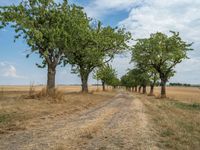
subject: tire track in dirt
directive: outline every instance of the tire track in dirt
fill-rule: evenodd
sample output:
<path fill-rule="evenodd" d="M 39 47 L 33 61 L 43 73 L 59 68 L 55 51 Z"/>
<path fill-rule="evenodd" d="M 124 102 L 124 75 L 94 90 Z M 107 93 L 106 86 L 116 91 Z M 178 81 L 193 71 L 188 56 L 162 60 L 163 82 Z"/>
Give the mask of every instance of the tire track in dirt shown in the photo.
<path fill-rule="evenodd" d="M 45 120 L 39 125 L 25 131 L 18 131 L 13 134 L 7 135 L 0 137 L 0 149 L 9 150 L 25 150 L 29 149 L 40 150 L 52 149 L 53 150 L 58 149 L 85 150 L 103 150 L 107 149 L 112 150 L 125 149 L 156 149 L 154 146 L 153 141 L 151 141 L 148 124 L 148 118 L 145 112 L 145 108 L 142 102 L 138 99 L 136 99 L 127 93 L 121 91 L 116 97 L 95 107 L 70 116 L 61 116 L 54 118 L 50 118 Z"/>

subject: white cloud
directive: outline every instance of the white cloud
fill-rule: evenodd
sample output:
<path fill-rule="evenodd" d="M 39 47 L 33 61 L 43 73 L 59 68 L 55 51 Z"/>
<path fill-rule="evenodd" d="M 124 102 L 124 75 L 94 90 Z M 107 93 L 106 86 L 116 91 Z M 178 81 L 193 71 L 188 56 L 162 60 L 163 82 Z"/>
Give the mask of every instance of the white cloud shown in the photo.
<path fill-rule="evenodd" d="M 181 73 L 188 72 L 190 73 L 194 71 L 197 72 L 199 72 L 200 75 L 200 57 L 195 57 L 197 58 L 188 59 L 182 62 L 181 64 L 177 65 L 176 70 Z M 190 67 L 185 67 L 185 66 L 189 66 Z"/>
<path fill-rule="evenodd" d="M 150 33 L 159 31 L 163 32 L 168 33 L 169 30 L 172 30 L 179 31 L 183 37 L 187 40 L 197 42 L 195 41 L 199 41 L 200 29 L 199 31 L 200 23 L 200 1 L 198 0 L 190 0 L 192 1 L 184 0 L 172 0 L 174 1 L 165 0 L 159 1 L 161 0 L 146 0 L 143 5 L 142 7 L 137 8 L 133 8 L 130 13 L 128 18 L 120 22 L 119 25 L 123 25 L 129 29 L 135 37 L 136 38 L 140 38 L 148 36 Z"/>
<path fill-rule="evenodd" d="M 199 78 L 200 76 L 200 57 L 195 57 L 191 59 L 188 59 L 177 65 L 176 68 L 177 73 L 176 74 L 173 78 L 171 78 L 170 82 L 176 82 L 187 83 L 196 84 L 200 84 Z"/>
<path fill-rule="evenodd" d="M 0 75 L 4 77 L 19 78 L 25 78 L 23 76 L 17 75 L 17 71 L 15 67 L 12 65 L 8 63 L 4 62 L 0 62 Z"/>
<path fill-rule="evenodd" d="M 127 70 L 133 68 L 133 64 L 130 64 L 131 56 L 131 55 L 132 54 L 128 53 L 124 55 L 117 55 L 113 61 L 112 60 L 111 64 L 114 69 L 116 69 L 118 76 L 119 77 L 121 78 L 125 73 L 126 75 Z"/>
<path fill-rule="evenodd" d="M 139 6 L 141 4 L 142 0 L 109 0 L 111 1 L 105 0 L 96 0 L 92 1 L 89 5 L 85 7 L 85 10 L 90 17 L 98 18 L 98 19 L 102 17 L 103 16 L 107 15 L 114 12 L 115 11 L 119 11 L 123 10 L 127 11 L 131 9 L 134 6 Z"/>
<path fill-rule="evenodd" d="M 152 33 L 158 32 L 163 32 L 169 35 L 169 31 L 171 30 L 180 32 L 181 37 L 188 42 L 194 42 L 193 49 L 194 47 L 194 51 L 189 53 L 190 59 L 184 61 L 176 67 L 177 74 L 172 80 L 179 81 L 184 82 L 184 81 L 192 83 L 200 83 L 198 76 L 200 75 L 200 54 L 199 50 L 200 44 L 200 1 L 198 0 L 189 0 L 191 1 L 185 0 L 145 0 L 143 6 L 136 8 L 132 8 L 128 18 L 120 22 L 119 25 L 127 28 L 132 34 L 134 39 L 148 37 Z"/>

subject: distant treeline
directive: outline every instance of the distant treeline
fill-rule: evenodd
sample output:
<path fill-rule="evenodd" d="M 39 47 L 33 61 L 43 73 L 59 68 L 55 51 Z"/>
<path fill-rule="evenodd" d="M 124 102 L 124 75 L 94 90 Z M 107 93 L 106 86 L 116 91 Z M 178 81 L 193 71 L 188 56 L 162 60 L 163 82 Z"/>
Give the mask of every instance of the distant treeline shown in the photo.
<path fill-rule="evenodd" d="M 200 87 L 200 85 L 195 85 L 184 83 L 169 83 L 170 86 L 178 86 L 191 87 Z"/>

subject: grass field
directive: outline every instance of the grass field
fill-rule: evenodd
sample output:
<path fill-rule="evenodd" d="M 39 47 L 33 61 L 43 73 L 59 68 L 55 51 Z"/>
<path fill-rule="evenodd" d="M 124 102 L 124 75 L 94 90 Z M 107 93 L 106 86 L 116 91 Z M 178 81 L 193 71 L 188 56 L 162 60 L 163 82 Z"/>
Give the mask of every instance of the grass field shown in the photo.
<path fill-rule="evenodd" d="M 196 87 L 167 87 L 167 97 L 172 99 L 185 101 L 188 102 L 199 102 L 200 100 L 200 88 Z M 7 93 L 17 94 L 17 93 L 21 94 L 23 92 L 25 93 L 29 91 L 30 87 L 31 86 L 0 86 L 0 94 L 4 93 L 5 91 L 5 95 Z M 81 87 L 79 86 L 58 86 L 57 89 L 63 92 L 68 93 L 73 92 L 77 92 L 81 91 Z M 98 86 L 89 86 L 89 90 L 92 92 L 97 91 L 101 91 L 101 86 L 97 87 Z M 34 86 L 35 91 L 39 91 L 43 89 L 45 87 L 43 86 Z M 156 87 L 155 90 L 155 94 L 157 97 L 160 93 L 160 87 Z M 146 90 L 149 91 L 149 88 Z"/>
<path fill-rule="evenodd" d="M 166 87 L 167 91 L 167 97 L 171 99 L 184 101 L 187 102 L 200 102 L 200 88 L 196 87 Z M 160 89 L 161 88 L 157 87 L 155 89 L 155 94 L 157 97 L 160 93 Z M 149 92 L 149 89 L 148 90 Z"/>
<path fill-rule="evenodd" d="M 0 91 L 11 92 L 28 92 L 30 88 L 30 86 L 14 86 L 10 85 L 12 86 L 0 86 Z M 57 86 L 57 90 L 58 89 L 65 92 L 77 92 L 81 91 L 81 86 Z M 43 89 L 44 88 L 46 87 L 44 86 L 39 86 L 35 85 L 34 87 L 35 91 L 39 91 Z M 97 88 L 97 86 L 89 86 L 89 90 L 92 91 L 96 90 Z M 99 89 L 101 89 L 100 86 Z"/>

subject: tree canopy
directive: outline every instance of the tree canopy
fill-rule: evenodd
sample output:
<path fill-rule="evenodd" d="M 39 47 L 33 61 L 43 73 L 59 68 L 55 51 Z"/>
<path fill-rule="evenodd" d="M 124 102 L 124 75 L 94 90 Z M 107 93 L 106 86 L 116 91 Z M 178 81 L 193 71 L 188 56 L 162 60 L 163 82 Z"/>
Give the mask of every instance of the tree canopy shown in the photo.
<path fill-rule="evenodd" d="M 20 37 L 24 38 L 26 42 L 31 49 L 31 53 L 35 52 L 39 54 L 43 61 L 42 64 L 37 64 L 37 66 L 41 68 L 48 67 L 47 88 L 50 89 L 55 88 L 55 82 L 56 66 L 62 63 L 62 61 L 67 58 L 65 55 L 69 49 L 73 47 L 70 45 L 77 45 L 73 41 L 79 33 L 77 33 L 81 27 L 88 23 L 86 15 L 82 10 L 82 8 L 75 5 L 69 5 L 67 0 L 65 0 L 61 3 L 57 3 L 52 0 L 28 0 L 26 1 L 22 1 L 18 6 L 12 5 L 10 6 L 0 7 L 0 17 L 2 25 L 0 26 L 5 26 L 11 24 L 11 27 L 14 28 L 17 34 L 16 33 L 15 39 Z M 26 55 L 28 56 L 31 54 Z"/>
<path fill-rule="evenodd" d="M 174 69 L 177 64 L 181 62 L 185 59 L 189 57 L 187 57 L 187 52 L 192 49 L 190 48 L 192 44 L 188 44 L 184 41 L 180 37 L 179 33 L 173 32 L 171 32 L 172 36 L 168 36 L 162 33 L 158 32 L 159 33 L 152 34 L 151 33 L 150 38 L 142 39 L 138 39 L 132 50 L 132 61 L 136 62 L 138 64 L 149 67 L 158 73 L 160 78 L 162 87 L 161 94 L 162 97 L 166 97 L 165 86 L 167 81 L 174 75 L 175 71 Z"/>
<path fill-rule="evenodd" d="M 103 88 L 103 91 L 105 91 L 105 84 L 108 85 L 115 87 L 119 85 L 119 79 L 117 78 L 117 74 L 115 69 L 114 69 L 108 64 L 106 65 L 102 65 L 101 68 L 100 66 L 96 72 L 95 78 L 98 80 L 101 80 Z"/>
<path fill-rule="evenodd" d="M 99 67 L 107 63 L 114 58 L 114 55 L 122 52 L 128 48 L 128 47 L 127 43 L 130 38 L 130 34 L 123 29 L 119 29 L 113 28 L 109 26 L 104 28 L 100 22 L 95 22 L 92 20 L 90 20 L 87 25 L 83 26 L 79 29 L 78 28 L 77 33 L 75 37 L 72 41 L 72 47 L 69 52 L 68 50 L 66 53 L 67 63 L 73 64 L 72 65 L 73 73 L 74 73 L 78 74 L 81 78 L 82 84 L 82 91 L 87 93 L 88 89 L 88 88 L 87 84 L 89 75 L 96 67 Z"/>

